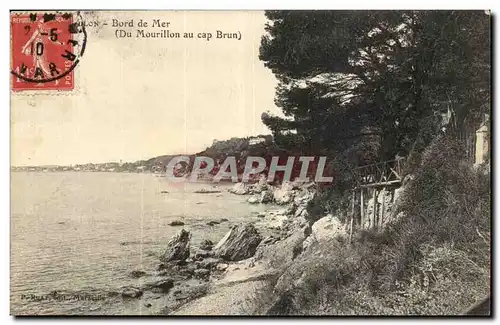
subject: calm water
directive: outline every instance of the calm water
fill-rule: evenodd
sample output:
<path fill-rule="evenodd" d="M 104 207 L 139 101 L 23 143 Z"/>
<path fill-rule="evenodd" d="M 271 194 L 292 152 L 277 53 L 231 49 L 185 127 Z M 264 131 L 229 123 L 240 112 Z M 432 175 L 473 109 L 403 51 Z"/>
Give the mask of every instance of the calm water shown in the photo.
<path fill-rule="evenodd" d="M 51 300 L 35 301 L 26 299 L 26 295 L 32 294 L 43 297 L 53 291 L 72 293 L 86 293 L 97 297 L 101 293 L 118 290 L 122 285 L 137 285 L 139 280 L 130 278 L 128 274 L 133 270 L 153 271 L 158 264 L 158 258 L 167 243 L 181 228 L 167 225 L 174 220 L 181 220 L 187 224 L 183 227 L 192 231 L 192 244 L 197 246 L 204 238 L 217 242 L 234 223 L 258 220 L 255 214 L 268 208 L 264 205 L 249 205 L 246 201 L 247 197 L 230 194 L 224 190 L 230 185 L 221 186 L 223 192 L 218 194 L 193 194 L 196 189 L 211 187 L 204 184 L 169 184 L 166 179 L 149 174 L 103 173 L 79 173 L 73 172 L 59 173 L 17 172 L 11 175 L 11 314 L 121 314 L 142 313 L 140 302 L 119 303 L 115 301 L 57 301 Z M 226 218 L 230 221 L 207 227 L 206 222 Z M 160 192 L 167 189 L 168 194 Z"/>

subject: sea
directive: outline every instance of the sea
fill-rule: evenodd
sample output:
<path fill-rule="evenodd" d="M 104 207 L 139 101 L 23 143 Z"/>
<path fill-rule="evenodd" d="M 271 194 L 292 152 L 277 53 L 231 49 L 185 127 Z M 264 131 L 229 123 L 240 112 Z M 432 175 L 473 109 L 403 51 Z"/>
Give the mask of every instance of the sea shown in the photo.
<path fill-rule="evenodd" d="M 221 193 L 203 194 L 194 192 L 201 189 L 213 189 L 213 185 L 205 183 L 172 183 L 160 175 L 144 173 L 55 172 L 12 172 L 11 177 L 10 262 L 10 310 L 12 315 L 140 315 L 149 313 L 138 300 L 109 299 L 110 293 L 117 292 L 124 286 L 137 285 L 143 280 L 131 278 L 130 272 L 136 270 L 150 272 L 155 270 L 169 240 L 183 228 L 192 232 L 192 245 L 196 246 L 205 238 L 217 243 L 234 224 L 258 221 L 257 214 L 271 208 L 267 205 L 250 205 L 247 201 L 248 197 L 228 193 L 227 189 L 234 184 L 217 185 Z M 171 221 L 183 221 L 185 226 L 170 226 Z M 206 225 L 211 221 L 220 222 L 212 225 Z"/>

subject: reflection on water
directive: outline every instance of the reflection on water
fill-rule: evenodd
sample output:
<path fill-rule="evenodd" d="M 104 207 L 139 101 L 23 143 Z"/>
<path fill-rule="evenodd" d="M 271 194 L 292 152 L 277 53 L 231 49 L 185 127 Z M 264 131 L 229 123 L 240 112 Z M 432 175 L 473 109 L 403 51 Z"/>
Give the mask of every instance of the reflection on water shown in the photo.
<path fill-rule="evenodd" d="M 11 175 L 11 314 L 141 314 L 143 306 L 137 302 L 123 302 L 111 294 L 124 285 L 136 285 L 144 280 L 131 278 L 127 275 L 133 270 L 153 270 L 159 262 L 157 258 L 170 238 L 181 229 L 167 225 L 174 220 L 182 220 L 185 224 L 184 228 L 193 231 L 192 242 L 195 246 L 205 238 L 217 242 L 234 223 L 256 220 L 255 213 L 266 209 L 265 205 L 250 205 L 246 203 L 247 197 L 229 194 L 224 189 L 230 185 L 221 185 L 223 193 L 205 194 L 192 193 L 196 190 L 210 186 L 205 184 L 169 184 L 166 179 L 150 174 L 100 173 L 34 173 L 16 172 Z M 205 224 L 210 221 L 219 221 L 225 217 L 230 221 L 211 226 Z M 104 295 L 106 299 L 91 299 Z M 79 295 L 89 298 L 78 299 Z"/>

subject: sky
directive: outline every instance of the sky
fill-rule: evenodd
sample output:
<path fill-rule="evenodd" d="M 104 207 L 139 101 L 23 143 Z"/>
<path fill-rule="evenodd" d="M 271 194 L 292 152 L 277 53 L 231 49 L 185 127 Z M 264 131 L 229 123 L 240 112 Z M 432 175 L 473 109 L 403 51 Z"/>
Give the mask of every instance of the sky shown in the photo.
<path fill-rule="evenodd" d="M 274 106 L 274 96 L 277 80 L 258 58 L 260 42 L 266 20 L 263 12 L 254 11 L 224 12 L 161 12 L 144 12 L 101 12 L 87 13 L 84 17 L 87 22 L 98 22 L 98 27 L 87 27 L 88 35 L 85 53 L 75 70 L 76 90 L 60 92 L 42 90 L 11 93 L 11 164 L 15 166 L 30 165 L 65 165 L 91 162 L 96 163 L 112 161 L 134 161 L 166 154 L 196 153 L 210 145 L 214 139 L 222 140 L 228 138 L 271 133 L 259 118 L 265 110 L 279 115 L 279 109 Z M 156 19 L 170 23 L 168 28 L 143 28 L 150 32 L 167 29 L 173 32 L 193 32 L 194 39 L 135 38 L 139 19 L 150 23 Z M 134 28 L 121 28 L 132 33 L 132 38 L 116 38 L 112 19 L 123 22 L 133 20 Z M 217 29 L 223 32 L 241 32 L 242 39 L 215 39 Z M 213 33 L 212 40 L 197 38 L 198 33 Z"/>

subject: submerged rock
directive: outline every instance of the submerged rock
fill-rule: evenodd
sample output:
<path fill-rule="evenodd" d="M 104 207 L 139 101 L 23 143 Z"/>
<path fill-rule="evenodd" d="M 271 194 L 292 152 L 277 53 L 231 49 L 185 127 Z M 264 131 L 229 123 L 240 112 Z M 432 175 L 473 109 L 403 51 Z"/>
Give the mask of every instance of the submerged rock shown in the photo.
<path fill-rule="evenodd" d="M 181 221 L 177 220 L 173 221 L 168 224 L 171 226 L 181 226 L 185 225 L 185 223 Z"/>
<path fill-rule="evenodd" d="M 252 257 L 255 253 L 257 247 L 262 239 L 256 228 L 251 224 L 247 224 L 245 225 L 239 225 L 233 226 L 230 230 L 219 242 L 214 248 L 215 255 L 229 261 L 237 261 Z"/>
<path fill-rule="evenodd" d="M 163 263 L 175 260 L 185 260 L 189 257 L 190 253 L 190 243 L 191 235 L 189 231 L 182 229 L 167 245 L 167 249 L 163 255 L 160 259 Z"/>
<path fill-rule="evenodd" d="M 131 272 L 130 273 L 130 277 L 135 278 L 139 278 L 146 275 L 146 272 L 139 270 L 135 270 Z"/>

